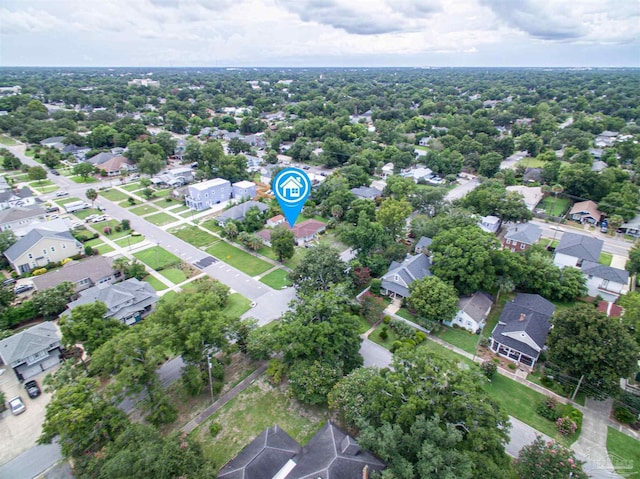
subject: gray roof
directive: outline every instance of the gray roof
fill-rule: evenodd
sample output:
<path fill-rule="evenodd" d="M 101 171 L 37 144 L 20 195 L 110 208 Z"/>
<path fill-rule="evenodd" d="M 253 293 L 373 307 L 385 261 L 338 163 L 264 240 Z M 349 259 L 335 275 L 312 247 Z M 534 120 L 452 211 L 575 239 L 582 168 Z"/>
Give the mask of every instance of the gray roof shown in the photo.
<path fill-rule="evenodd" d="M 422 236 L 419 240 L 415 246 L 415 249 L 418 249 L 423 248 L 421 249 L 429 248 L 433 241 L 432 238 Z"/>
<path fill-rule="evenodd" d="M 518 224 L 510 227 L 505 235 L 505 239 L 531 245 L 537 243 L 542 233 L 541 229 L 538 225 L 531 223 L 525 223 L 523 224 Z"/>
<path fill-rule="evenodd" d="M 45 208 L 40 204 L 36 204 L 23 207 L 15 207 L 3 210 L 0 211 L 0 224 L 8 223 L 19 220 L 28 218 L 32 218 L 45 215 Z"/>
<path fill-rule="evenodd" d="M 12 190 L 8 190 L 0 191 L 0 201 L 8 201 L 12 199 L 12 198 L 19 199 L 29 198 L 34 196 L 33 191 L 29 187 L 25 186 L 18 189 Z"/>
<path fill-rule="evenodd" d="M 382 192 L 376 188 L 361 186 L 362 187 L 352 188 L 350 191 L 357 197 L 365 199 L 374 199 L 380 196 Z"/>
<path fill-rule="evenodd" d="M 52 322 L 44 322 L 0 341 L 0 354 L 5 364 L 9 365 L 15 361 L 19 361 L 39 352 L 50 349 L 54 344 L 60 341 L 57 328 Z"/>
<path fill-rule="evenodd" d="M 34 276 L 32 280 L 37 290 L 40 291 L 52 288 L 65 281 L 69 281 L 75 283 L 87 278 L 94 283 L 114 273 L 112 266 L 113 259 L 98 255 L 99 256 L 93 256 L 81 261 L 72 261 L 57 269 L 38 276 Z"/>
<path fill-rule="evenodd" d="M 68 304 L 68 310 L 64 313 L 67 314 L 76 307 L 82 305 L 99 301 L 105 304 L 108 310 L 107 317 L 118 319 L 123 319 L 134 313 L 154 304 L 160 299 L 153 288 L 149 283 L 140 281 L 134 278 L 131 278 L 120 283 L 114 284 L 105 283 L 97 285 L 79 293 L 80 297 L 75 301 Z M 133 302 L 127 305 L 131 301 Z"/>
<path fill-rule="evenodd" d="M 599 262 L 600 255 L 603 245 L 603 240 L 573 233 L 566 232 L 563 235 L 554 252 L 578 258 L 586 261 Z"/>
<path fill-rule="evenodd" d="M 117 155 L 111 152 L 102 152 L 95 155 L 92 157 L 87 159 L 87 162 L 93 164 L 94 166 L 96 165 L 100 165 L 108 161 Z"/>
<path fill-rule="evenodd" d="M 485 293 L 475 293 L 474 295 L 470 296 L 461 297 L 458 302 L 457 308 L 465 313 L 477 322 L 480 323 L 486 318 L 487 313 L 491 308 L 493 304 L 493 299 Z"/>
<path fill-rule="evenodd" d="M 418 254 L 413 256 L 409 256 L 403 263 L 392 262 L 387 273 L 382 278 L 382 288 L 405 297 L 409 296 L 409 289 L 395 280 L 396 275 L 400 277 L 409 286 L 413 281 L 422 279 L 426 276 L 433 276 L 430 271 L 431 261 L 425 254 Z"/>
<path fill-rule="evenodd" d="M 513 301 L 506 303 L 498 322 L 492 333 L 492 337 L 498 342 L 534 358 L 538 358 L 539 352 L 530 346 L 512 337 L 505 336 L 504 334 L 521 332 L 526 333 L 542 350 L 551 327 L 549 320 L 555 310 L 556 306 L 539 295 L 535 294 L 519 293 Z"/>
<path fill-rule="evenodd" d="M 367 465 L 370 472 L 381 471 L 387 467 L 384 463 L 370 453 L 361 449 L 354 440 L 330 421 L 329 420 L 313 437 L 298 456 L 293 459 L 296 465 L 287 475 L 286 479 L 359 479 L 363 477 L 363 470 Z"/>
<path fill-rule="evenodd" d="M 584 261 L 582 265 L 581 270 L 585 275 L 589 275 L 622 284 L 627 284 L 629 279 L 629 275 L 628 271 L 589 261 Z"/>
<path fill-rule="evenodd" d="M 302 450 L 301 446 L 276 424 L 272 427 L 268 428 L 246 447 L 234 458 L 221 468 L 218 474 L 218 479 L 272 479 L 281 468 L 291 459 Z"/>
<path fill-rule="evenodd" d="M 632 219 L 627 222 L 623 223 L 620 228 L 629 229 L 640 229 L 640 215 L 637 215 Z"/>
<path fill-rule="evenodd" d="M 35 228 L 30 231 L 4 252 L 5 255 L 11 262 L 17 259 L 44 238 L 67 241 L 71 241 L 77 244 L 77 241 L 69 231 L 56 232 L 43 229 Z"/>
<path fill-rule="evenodd" d="M 218 217 L 218 221 L 239 220 L 243 220 L 248 210 L 253 207 L 256 207 L 262 212 L 266 211 L 269 207 L 265 204 L 260 202 L 254 201 L 248 201 L 232 207 L 225 211 Z"/>
<path fill-rule="evenodd" d="M 40 144 L 43 145 L 55 143 L 60 143 L 66 138 L 63 136 L 58 136 L 54 137 L 49 137 L 44 139 L 40 141 Z"/>
<path fill-rule="evenodd" d="M 542 169 L 540 168 L 535 168 L 531 167 L 526 169 L 522 179 L 525 181 L 532 181 L 537 182 L 541 181 L 541 177 Z"/>

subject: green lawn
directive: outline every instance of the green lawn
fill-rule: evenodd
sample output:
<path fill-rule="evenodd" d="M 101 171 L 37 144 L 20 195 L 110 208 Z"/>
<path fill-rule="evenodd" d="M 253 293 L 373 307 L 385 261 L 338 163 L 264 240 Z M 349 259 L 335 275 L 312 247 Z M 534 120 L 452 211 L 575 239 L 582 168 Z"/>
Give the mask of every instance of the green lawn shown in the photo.
<path fill-rule="evenodd" d="M 104 240 L 100 237 L 91 240 L 84 243 L 82 243 L 86 246 L 95 247 L 104 243 Z"/>
<path fill-rule="evenodd" d="M 187 275 L 181 269 L 177 268 L 170 268 L 160 271 L 160 274 L 170 281 L 175 284 L 179 284 L 187 279 Z"/>
<path fill-rule="evenodd" d="M 189 210 L 190 209 L 186 206 L 182 204 L 179 204 L 178 207 L 171 208 L 170 211 L 175 214 L 179 214 Z"/>
<path fill-rule="evenodd" d="M 122 247 L 128 247 L 144 241 L 145 237 L 142 235 L 133 236 L 129 235 L 129 236 L 121 238 L 115 241 L 115 243 Z"/>
<path fill-rule="evenodd" d="M 160 190 L 154 190 L 154 196 L 157 198 L 165 198 L 169 196 L 171 192 L 171 190 L 169 189 L 162 189 Z"/>
<path fill-rule="evenodd" d="M 382 346 L 387 349 L 390 349 L 394 341 L 398 339 L 394 331 L 385 324 L 381 324 L 367 337 L 372 341 Z M 387 338 L 383 340 L 380 336 L 380 333 L 385 326 L 386 326 L 387 330 Z"/>
<path fill-rule="evenodd" d="M 147 214 L 154 213 L 160 211 L 154 205 L 150 204 L 147 204 L 149 203 L 134 207 L 130 209 L 131 213 L 132 213 L 138 216 L 143 216 Z"/>
<path fill-rule="evenodd" d="M 130 192 L 134 192 L 138 190 L 143 189 L 139 182 L 134 182 L 120 187 L 123 189 Z"/>
<path fill-rule="evenodd" d="M 157 226 L 161 226 L 176 222 L 178 220 L 171 215 L 166 213 L 162 212 L 145 217 L 145 220 Z"/>
<path fill-rule="evenodd" d="M 288 272 L 280 268 L 279 268 L 262 277 L 260 281 L 274 289 L 281 289 L 288 286 L 292 284 L 288 277 Z"/>
<path fill-rule="evenodd" d="M 304 446 L 318 430 L 329 415 L 327 410 L 302 405 L 291 397 L 285 387 L 275 388 L 262 379 L 258 384 L 253 384 L 224 406 L 192 433 L 203 446 L 204 454 L 220 467 L 234 457 L 246 446 L 267 428 L 277 424 L 293 438 Z M 212 421 L 222 426 L 215 438 L 210 435 L 209 428 Z"/>
<path fill-rule="evenodd" d="M 453 328 L 442 326 L 435 335 L 448 343 L 458 347 L 471 354 L 474 354 L 477 346 L 479 335 L 474 334 L 462 328 Z"/>
<path fill-rule="evenodd" d="M 122 192 L 118 190 L 114 189 L 110 189 L 108 190 L 100 191 L 99 195 L 111 201 L 117 202 L 119 201 L 126 200 L 130 197 L 129 196 Z"/>
<path fill-rule="evenodd" d="M 114 251 L 114 248 L 111 246 L 107 244 L 103 244 L 99 246 L 98 245 L 97 249 L 100 254 L 105 254 Z"/>
<path fill-rule="evenodd" d="M 76 183 L 82 184 L 86 184 L 95 183 L 99 181 L 97 177 L 89 176 L 85 178 L 81 176 L 77 175 L 75 175 L 70 177 L 70 179 Z"/>
<path fill-rule="evenodd" d="M 213 219 L 209 219 L 200 223 L 200 226 L 214 233 L 216 233 L 222 231 L 222 229 L 218 224 L 217 220 Z"/>
<path fill-rule="evenodd" d="M 59 186 L 55 185 L 45 186 L 39 187 L 41 186 L 30 185 L 33 189 L 42 194 L 45 194 L 53 192 L 59 189 Z"/>
<path fill-rule="evenodd" d="M 243 296 L 239 293 L 234 293 L 229 296 L 228 301 L 228 305 L 224 308 L 223 312 L 232 317 L 239 317 L 246 312 L 251 308 L 251 301 L 247 298 Z"/>
<path fill-rule="evenodd" d="M 195 226 L 182 226 L 180 227 L 172 228 L 169 232 L 178 238 L 198 248 L 208 246 L 219 240 L 219 238 Z"/>
<path fill-rule="evenodd" d="M 28 184 L 32 187 L 44 187 L 53 185 L 53 181 L 46 179 L 42 180 L 32 181 Z"/>
<path fill-rule="evenodd" d="M 164 290 L 168 288 L 163 282 L 154 277 L 155 276 L 148 275 L 148 276 L 144 278 L 144 281 L 149 283 L 154 289 L 156 291 L 160 291 Z"/>
<path fill-rule="evenodd" d="M 611 265 L 612 257 L 612 253 L 602 252 L 598 261 L 602 264 L 606 266 L 610 266 Z"/>
<path fill-rule="evenodd" d="M 82 220 L 84 220 L 89 216 L 93 214 L 100 214 L 99 210 L 91 208 L 84 210 L 80 210 L 73 213 L 73 215 Z"/>
<path fill-rule="evenodd" d="M 546 164 L 545 161 L 539 160 L 535 158 L 526 157 L 524 158 L 518 162 L 516 166 L 523 166 L 526 168 L 542 168 Z"/>
<path fill-rule="evenodd" d="M 251 276 L 255 276 L 265 272 L 272 267 L 272 265 L 258 258 L 223 241 L 221 241 L 206 249 L 207 253 Z"/>
<path fill-rule="evenodd" d="M 0 135 L 0 144 L 8 146 L 14 146 L 18 144 L 15 140 L 9 137 L 4 135 Z"/>
<path fill-rule="evenodd" d="M 411 314 L 407 308 L 402 307 L 395 313 L 399 316 L 410 321 L 415 322 L 415 317 L 412 313 Z"/>
<path fill-rule="evenodd" d="M 180 264 L 180 259 L 171 253 L 159 246 L 155 246 L 136 253 L 133 256 L 150 267 L 154 269 L 171 267 Z"/>
<path fill-rule="evenodd" d="M 640 477 L 640 442 L 610 427 L 609 426 L 607 438 L 607 448 L 612 462 L 615 468 L 616 472 L 624 477 Z"/>
<path fill-rule="evenodd" d="M 538 206 L 544 209 L 546 213 L 552 216 L 559 217 L 563 215 L 567 210 L 571 203 L 569 199 L 560 197 L 556 198 L 553 196 L 546 196 Z"/>

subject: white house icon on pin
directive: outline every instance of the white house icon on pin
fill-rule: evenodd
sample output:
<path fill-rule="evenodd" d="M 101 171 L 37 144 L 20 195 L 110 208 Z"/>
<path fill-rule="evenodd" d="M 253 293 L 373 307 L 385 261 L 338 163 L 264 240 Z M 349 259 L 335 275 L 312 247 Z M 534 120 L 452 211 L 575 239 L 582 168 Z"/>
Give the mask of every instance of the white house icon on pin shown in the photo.
<path fill-rule="evenodd" d="M 300 179 L 294 176 L 289 176 L 280 186 L 281 194 L 284 198 L 291 199 L 299 198 L 301 194 L 301 190 L 302 184 Z"/>

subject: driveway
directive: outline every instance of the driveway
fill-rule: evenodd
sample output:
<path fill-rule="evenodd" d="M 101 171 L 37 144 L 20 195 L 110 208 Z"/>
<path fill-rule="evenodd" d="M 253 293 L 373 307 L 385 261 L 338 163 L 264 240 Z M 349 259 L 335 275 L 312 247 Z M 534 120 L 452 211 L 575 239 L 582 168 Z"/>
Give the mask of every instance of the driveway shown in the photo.
<path fill-rule="evenodd" d="M 458 180 L 460 184 L 448 192 L 445 197 L 445 200 L 450 201 L 456 200 L 461 198 L 474 189 L 479 185 L 479 181 L 475 177 L 472 179 L 462 179 L 462 178 Z"/>
<path fill-rule="evenodd" d="M 0 390 L 5 393 L 7 401 L 16 396 L 20 396 L 26 407 L 26 411 L 15 417 L 8 409 L 0 415 L 0 438 L 2 438 L 2 447 L 0 447 L 0 464 L 4 464 L 36 445 L 36 441 L 40 435 L 45 415 L 45 408 L 51 398 L 51 394 L 43 392 L 40 396 L 34 399 L 29 398 L 22 384 L 20 384 L 12 369 L 4 365 L 0 370 Z M 53 368 L 30 379 L 35 379 L 42 389 L 42 381 L 48 373 L 53 372 L 57 368 Z"/>

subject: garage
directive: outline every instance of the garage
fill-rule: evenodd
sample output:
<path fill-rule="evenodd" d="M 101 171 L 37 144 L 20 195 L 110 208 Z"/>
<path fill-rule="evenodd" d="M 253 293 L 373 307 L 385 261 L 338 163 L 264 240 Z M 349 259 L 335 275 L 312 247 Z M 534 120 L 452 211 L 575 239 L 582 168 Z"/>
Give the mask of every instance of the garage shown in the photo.
<path fill-rule="evenodd" d="M 20 374 L 23 380 L 26 380 L 39 374 L 59 364 L 60 361 L 59 356 L 59 350 L 55 350 L 50 352 L 51 356 L 42 361 L 28 367 L 26 364 L 20 366 L 16 368 L 16 372 Z"/>

